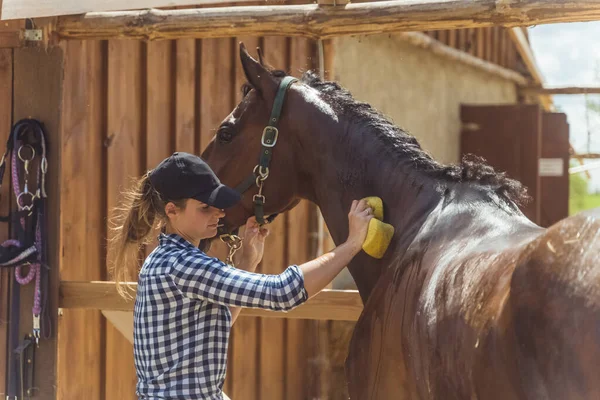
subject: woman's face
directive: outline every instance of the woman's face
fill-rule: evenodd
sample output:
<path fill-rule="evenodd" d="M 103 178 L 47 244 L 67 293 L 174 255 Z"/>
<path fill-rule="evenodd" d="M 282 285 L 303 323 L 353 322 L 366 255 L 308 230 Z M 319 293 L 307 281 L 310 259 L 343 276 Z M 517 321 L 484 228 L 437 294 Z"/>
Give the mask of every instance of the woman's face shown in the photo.
<path fill-rule="evenodd" d="M 180 208 L 169 202 L 166 207 L 166 212 L 172 229 L 187 240 L 195 243 L 201 240 L 214 237 L 217 233 L 219 219 L 225 216 L 225 211 L 205 204 L 195 199 L 188 199 L 185 204 L 185 208 Z"/>

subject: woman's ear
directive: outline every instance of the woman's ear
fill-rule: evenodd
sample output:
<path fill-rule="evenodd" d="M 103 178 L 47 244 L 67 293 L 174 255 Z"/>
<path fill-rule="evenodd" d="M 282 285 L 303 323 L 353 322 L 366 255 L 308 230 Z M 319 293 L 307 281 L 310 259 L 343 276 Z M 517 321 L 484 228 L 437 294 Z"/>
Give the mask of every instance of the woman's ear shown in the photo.
<path fill-rule="evenodd" d="M 179 210 L 177 206 L 172 202 L 168 202 L 165 206 L 165 214 L 169 220 L 172 218 L 177 216 Z"/>

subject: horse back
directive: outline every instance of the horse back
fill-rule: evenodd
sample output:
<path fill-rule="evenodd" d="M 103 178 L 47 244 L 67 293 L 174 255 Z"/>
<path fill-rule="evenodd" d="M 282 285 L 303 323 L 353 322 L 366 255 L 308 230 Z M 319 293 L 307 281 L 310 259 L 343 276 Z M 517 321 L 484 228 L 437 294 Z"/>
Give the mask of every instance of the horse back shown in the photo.
<path fill-rule="evenodd" d="M 527 398 L 569 399 L 573 398 L 590 399 L 600 398 L 600 383 L 598 379 L 600 368 L 600 209 L 595 209 L 559 221 L 530 246 L 528 255 L 516 268 L 511 281 L 510 306 L 516 343 L 517 367 Z"/>

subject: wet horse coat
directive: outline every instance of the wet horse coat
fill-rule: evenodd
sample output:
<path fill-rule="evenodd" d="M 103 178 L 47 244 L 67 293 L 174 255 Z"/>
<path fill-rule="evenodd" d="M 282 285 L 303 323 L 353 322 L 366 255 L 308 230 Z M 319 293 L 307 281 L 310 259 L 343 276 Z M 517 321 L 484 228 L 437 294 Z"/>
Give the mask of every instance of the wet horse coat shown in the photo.
<path fill-rule="evenodd" d="M 526 218 L 516 205 L 525 198 L 523 187 L 474 158 L 453 166 L 439 165 L 421 149 L 416 140 L 365 104 L 357 101 L 335 83 L 323 82 L 310 72 L 289 89 L 280 122 L 278 143 L 273 153 L 269 177 L 264 188 L 267 214 L 291 209 L 302 197 L 318 204 L 337 245 L 345 241 L 348 231 L 346 215 L 352 200 L 376 194 L 384 200 L 386 221 L 395 226 L 396 234 L 383 260 L 374 260 L 361 252 L 348 266 L 366 305 L 353 334 L 346 365 L 349 391 L 352 399 L 543 399 L 600 398 L 600 272 L 600 212 L 593 211 L 561 221 L 549 229 L 541 229 Z M 244 99 L 224 121 L 203 155 L 224 182 L 236 187 L 256 165 L 261 138 L 282 74 L 270 71 L 241 49 L 241 59 L 249 84 Z M 252 212 L 252 192 L 247 192 L 240 205 L 228 211 L 227 228 L 239 227 Z"/>

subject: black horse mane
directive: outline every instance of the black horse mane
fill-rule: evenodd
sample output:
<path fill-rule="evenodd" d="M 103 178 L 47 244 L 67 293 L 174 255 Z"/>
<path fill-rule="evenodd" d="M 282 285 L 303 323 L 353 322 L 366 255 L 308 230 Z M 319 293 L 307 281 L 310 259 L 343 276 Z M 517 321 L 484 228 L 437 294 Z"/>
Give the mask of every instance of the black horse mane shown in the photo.
<path fill-rule="evenodd" d="M 434 160 L 428 153 L 423 150 L 415 137 L 393 123 L 382 114 L 366 103 L 357 101 L 352 97 L 351 93 L 335 82 L 321 80 L 318 74 L 314 71 L 308 71 L 303 74 L 301 81 L 320 92 L 324 100 L 328 102 L 337 112 L 351 120 L 365 131 L 373 133 L 377 139 L 381 141 L 387 151 L 400 157 L 403 162 L 411 165 L 418 170 L 429 173 L 432 177 L 453 182 L 473 182 L 492 189 L 499 197 L 513 202 L 519 205 L 526 204 L 530 199 L 526 188 L 518 181 L 508 178 L 504 172 L 497 172 L 482 158 L 471 154 L 465 155 L 459 164 L 443 165 Z M 272 74 L 277 77 L 282 77 L 286 75 L 285 71 L 271 70 Z M 248 84 L 244 84 L 241 91 L 246 95 L 252 87 Z"/>

